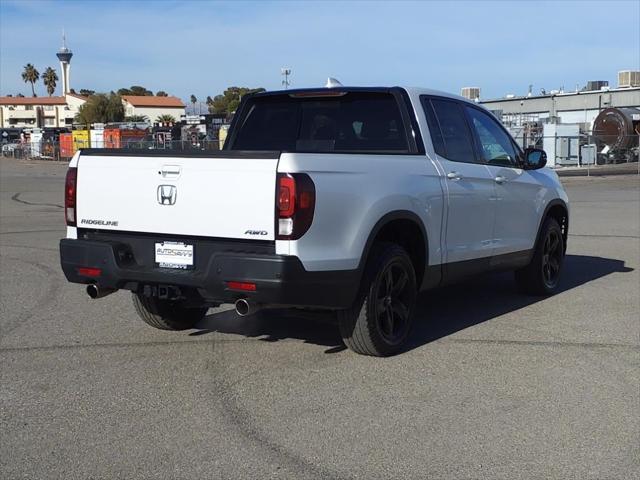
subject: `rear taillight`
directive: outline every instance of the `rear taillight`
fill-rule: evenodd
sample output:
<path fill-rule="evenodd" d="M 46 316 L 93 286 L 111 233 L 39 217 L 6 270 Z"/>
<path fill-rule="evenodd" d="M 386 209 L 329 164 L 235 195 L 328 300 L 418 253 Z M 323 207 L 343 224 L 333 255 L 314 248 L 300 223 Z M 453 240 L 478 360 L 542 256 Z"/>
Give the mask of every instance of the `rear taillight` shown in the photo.
<path fill-rule="evenodd" d="M 67 226 L 76 226 L 76 202 L 77 180 L 77 168 L 72 167 L 67 170 L 65 185 L 65 217 Z"/>
<path fill-rule="evenodd" d="M 277 234 L 275 238 L 285 240 L 294 240 L 298 239 L 307 232 L 312 223 L 315 206 L 315 186 L 309 175 L 296 173 L 297 174 L 278 174 L 278 190 L 276 202 L 277 223 L 276 228 Z"/>

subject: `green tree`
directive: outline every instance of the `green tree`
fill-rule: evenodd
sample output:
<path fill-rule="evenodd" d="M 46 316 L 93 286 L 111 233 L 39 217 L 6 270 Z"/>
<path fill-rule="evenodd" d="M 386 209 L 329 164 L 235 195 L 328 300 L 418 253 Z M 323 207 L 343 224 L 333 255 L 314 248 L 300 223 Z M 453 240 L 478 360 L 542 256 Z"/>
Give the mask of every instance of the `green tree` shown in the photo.
<path fill-rule="evenodd" d="M 80 89 L 79 92 L 80 95 L 85 96 L 91 96 L 95 94 L 96 93 L 94 90 L 86 89 Z"/>
<path fill-rule="evenodd" d="M 28 63 L 28 64 L 24 66 L 23 72 L 22 74 L 22 78 L 25 83 L 31 83 L 32 93 L 32 97 L 36 97 L 34 86 L 40 77 L 40 74 L 36 68 L 32 64 Z"/>
<path fill-rule="evenodd" d="M 80 107 L 78 113 L 75 118 L 76 122 L 89 127 L 92 123 L 102 123 L 119 122 L 124 119 L 124 108 L 121 97 L 116 94 L 100 94 L 91 95 L 88 100 Z"/>
<path fill-rule="evenodd" d="M 197 102 L 197 97 L 193 94 L 191 94 L 190 97 L 190 101 L 192 105 L 192 114 L 196 114 L 195 106 Z"/>
<path fill-rule="evenodd" d="M 168 97 L 168 94 L 164 91 L 161 90 L 161 91 L 156 92 L 156 96 L 159 97 Z"/>
<path fill-rule="evenodd" d="M 153 92 L 141 86 L 132 86 L 129 88 L 122 88 L 117 91 L 118 94 L 122 96 L 124 95 L 141 96 L 153 96 Z"/>
<path fill-rule="evenodd" d="M 157 123 L 175 123 L 176 121 L 174 117 L 172 115 L 168 114 L 164 114 L 158 116 L 155 121 Z"/>
<path fill-rule="evenodd" d="M 47 67 L 44 72 L 42 76 L 43 82 L 46 88 L 48 95 L 52 96 L 55 91 L 58 79 L 56 71 L 52 67 Z"/>
<path fill-rule="evenodd" d="M 264 92 L 265 88 L 257 88 L 237 87 L 233 86 L 228 88 L 220 95 L 215 96 L 211 105 L 209 105 L 209 112 L 218 114 L 235 112 L 238 107 L 242 97 L 250 93 L 255 93 Z"/>
<path fill-rule="evenodd" d="M 148 117 L 144 115 L 133 115 L 129 116 L 126 116 L 124 120 L 128 122 L 139 123 L 148 121 Z"/>

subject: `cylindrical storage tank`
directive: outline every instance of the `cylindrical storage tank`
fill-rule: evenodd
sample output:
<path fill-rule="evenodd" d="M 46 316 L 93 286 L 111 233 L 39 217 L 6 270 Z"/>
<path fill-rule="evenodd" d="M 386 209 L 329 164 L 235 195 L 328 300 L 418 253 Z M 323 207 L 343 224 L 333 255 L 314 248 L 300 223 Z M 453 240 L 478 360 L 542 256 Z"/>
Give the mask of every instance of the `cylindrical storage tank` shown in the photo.
<path fill-rule="evenodd" d="M 638 133 L 634 129 L 634 116 L 640 119 L 640 108 L 631 107 L 625 108 L 607 108 L 601 111 L 594 121 L 593 126 L 593 134 L 601 148 L 608 146 L 611 151 L 628 150 L 638 145 Z"/>
<path fill-rule="evenodd" d="M 65 158 L 71 158 L 75 152 L 73 138 L 72 133 L 62 133 L 59 135 L 60 153 L 60 157 Z"/>

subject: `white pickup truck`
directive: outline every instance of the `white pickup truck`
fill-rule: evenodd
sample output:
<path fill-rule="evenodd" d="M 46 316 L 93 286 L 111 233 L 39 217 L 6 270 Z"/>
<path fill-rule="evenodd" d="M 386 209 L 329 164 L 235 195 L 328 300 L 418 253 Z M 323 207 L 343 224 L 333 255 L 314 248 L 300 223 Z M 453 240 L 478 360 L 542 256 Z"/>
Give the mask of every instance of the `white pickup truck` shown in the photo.
<path fill-rule="evenodd" d="M 547 168 L 545 152 L 533 148 L 523 152 L 496 118 L 481 106 L 442 92 L 412 88 L 351 88 L 342 87 L 268 92 L 245 97 L 236 114 L 223 151 L 199 153 L 166 151 L 82 150 L 72 158 L 67 176 L 65 197 L 67 236 L 60 244 L 62 269 L 69 281 L 88 285 L 88 294 L 95 299 L 122 289 L 132 291 L 135 308 L 144 321 L 157 328 L 173 330 L 192 328 L 212 306 L 233 302 L 240 316 L 274 306 L 333 310 L 346 346 L 359 353 L 380 356 L 396 353 L 408 338 L 417 292 L 489 270 L 514 270 L 517 284 L 529 294 L 551 294 L 556 290 L 566 249 L 569 217 L 568 200 L 556 174 Z"/>

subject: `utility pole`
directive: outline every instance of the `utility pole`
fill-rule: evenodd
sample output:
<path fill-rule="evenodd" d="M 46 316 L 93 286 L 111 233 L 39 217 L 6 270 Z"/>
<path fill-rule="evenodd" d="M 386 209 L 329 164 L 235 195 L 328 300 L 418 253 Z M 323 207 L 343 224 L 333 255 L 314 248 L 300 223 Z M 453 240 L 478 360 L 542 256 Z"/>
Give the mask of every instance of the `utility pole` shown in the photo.
<path fill-rule="evenodd" d="M 286 90 L 288 88 L 290 84 L 289 77 L 290 76 L 292 71 L 291 68 L 285 67 L 286 68 L 281 68 L 281 75 L 284 77 L 282 81 L 282 84 Z"/>

